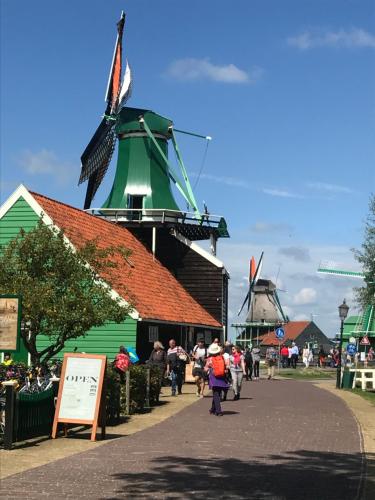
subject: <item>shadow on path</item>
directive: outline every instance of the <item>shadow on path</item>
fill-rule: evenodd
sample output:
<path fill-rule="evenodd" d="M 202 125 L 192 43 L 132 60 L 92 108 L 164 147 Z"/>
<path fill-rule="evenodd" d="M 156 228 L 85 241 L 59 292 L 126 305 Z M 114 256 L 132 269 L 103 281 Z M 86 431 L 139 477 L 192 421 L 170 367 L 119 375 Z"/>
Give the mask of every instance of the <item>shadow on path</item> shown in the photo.
<path fill-rule="evenodd" d="M 121 473 L 112 475 L 112 479 L 123 485 L 117 491 L 115 496 L 103 497 L 107 500 L 118 498 L 202 498 L 206 499 L 217 498 L 233 499 L 314 500 L 364 500 L 363 491 L 366 465 L 362 454 L 347 454 L 299 450 L 295 452 L 278 455 L 259 456 L 252 460 L 245 461 L 234 458 L 225 458 L 164 456 L 151 461 L 152 466 L 148 472 Z M 369 468 L 375 467 L 375 454 L 367 458 Z M 375 487 L 375 477 L 369 477 L 370 487 Z"/>

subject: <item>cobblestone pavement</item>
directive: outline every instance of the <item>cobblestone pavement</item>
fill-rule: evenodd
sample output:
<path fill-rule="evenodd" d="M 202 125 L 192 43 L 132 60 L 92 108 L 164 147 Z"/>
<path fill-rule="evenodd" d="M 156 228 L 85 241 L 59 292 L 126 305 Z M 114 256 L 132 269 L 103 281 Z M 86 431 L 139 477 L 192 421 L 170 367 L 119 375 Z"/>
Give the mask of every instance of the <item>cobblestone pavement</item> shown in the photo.
<path fill-rule="evenodd" d="M 139 433 L 118 439 L 95 449 L 59 460 L 7 478 L 2 483 L 2 499 L 21 498 L 32 499 L 51 498 L 55 500 L 69 498 L 112 499 L 129 498 L 180 499 L 219 499 L 330 500 L 363 499 L 362 487 L 365 470 L 360 433 L 356 421 L 345 403 L 332 394 L 309 383 L 290 380 L 244 382 L 241 400 L 224 402 L 224 417 L 209 416 L 210 397 L 200 400 L 165 421 Z"/>

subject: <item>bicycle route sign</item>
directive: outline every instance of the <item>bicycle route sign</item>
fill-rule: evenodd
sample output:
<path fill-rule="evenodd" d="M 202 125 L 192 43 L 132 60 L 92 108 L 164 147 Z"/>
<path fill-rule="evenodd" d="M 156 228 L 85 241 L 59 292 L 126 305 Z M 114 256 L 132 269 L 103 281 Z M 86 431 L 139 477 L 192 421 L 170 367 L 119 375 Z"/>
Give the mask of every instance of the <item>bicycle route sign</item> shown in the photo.
<path fill-rule="evenodd" d="M 277 338 L 281 340 L 282 339 L 284 338 L 285 334 L 284 328 L 280 327 L 276 329 L 275 333 Z"/>
<path fill-rule="evenodd" d="M 352 356 L 352 355 L 356 354 L 357 350 L 357 348 L 355 344 L 349 343 L 347 346 L 347 353 Z"/>

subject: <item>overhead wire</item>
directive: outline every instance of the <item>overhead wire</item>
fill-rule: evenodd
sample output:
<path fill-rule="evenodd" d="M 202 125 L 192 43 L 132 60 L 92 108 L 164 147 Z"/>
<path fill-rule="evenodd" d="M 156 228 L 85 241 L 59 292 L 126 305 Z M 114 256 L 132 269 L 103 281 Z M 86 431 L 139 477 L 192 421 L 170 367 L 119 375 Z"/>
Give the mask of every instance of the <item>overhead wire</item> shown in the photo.
<path fill-rule="evenodd" d="M 200 179 L 206 161 L 210 139 L 207 138 L 206 140 L 206 144 L 202 160 L 199 172 L 194 185 L 193 188 L 194 189 L 195 189 Z"/>

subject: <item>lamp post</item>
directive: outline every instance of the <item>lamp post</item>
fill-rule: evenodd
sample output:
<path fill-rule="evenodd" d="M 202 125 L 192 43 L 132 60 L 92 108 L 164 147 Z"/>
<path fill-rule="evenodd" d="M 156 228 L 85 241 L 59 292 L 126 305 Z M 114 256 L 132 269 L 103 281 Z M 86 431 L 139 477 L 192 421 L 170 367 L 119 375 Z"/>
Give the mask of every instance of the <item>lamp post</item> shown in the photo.
<path fill-rule="evenodd" d="M 344 299 L 342 304 L 338 307 L 339 311 L 339 316 L 341 321 L 340 330 L 339 354 L 339 356 L 337 368 L 337 373 L 336 388 L 340 390 L 341 384 L 341 378 L 342 356 L 342 348 L 343 340 L 344 320 L 346 319 L 349 309 L 348 305 L 346 304 L 346 300 Z"/>

